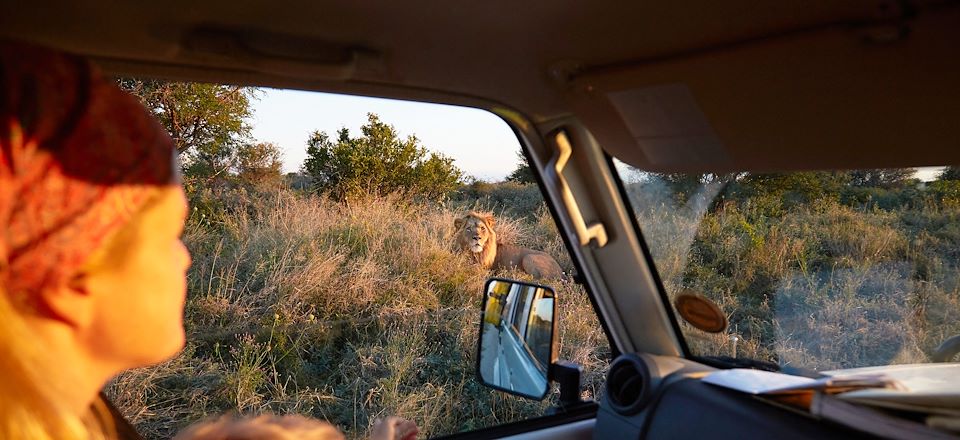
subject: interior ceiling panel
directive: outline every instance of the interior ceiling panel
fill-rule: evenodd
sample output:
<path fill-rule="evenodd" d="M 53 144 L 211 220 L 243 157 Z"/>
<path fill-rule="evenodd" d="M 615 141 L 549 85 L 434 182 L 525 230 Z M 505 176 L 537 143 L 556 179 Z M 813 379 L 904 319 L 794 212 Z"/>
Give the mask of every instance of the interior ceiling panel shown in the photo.
<path fill-rule="evenodd" d="M 706 92 L 703 57 L 748 45 L 792 40 L 795 36 L 880 23 L 898 23 L 911 17 L 915 10 L 940 9 L 956 4 L 878 0 L 828 1 L 790 0 L 760 3 L 745 0 L 677 2 L 585 2 L 576 0 L 442 4 L 424 1 L 299 1 L 245 2 L 175 0 L 163 2 L 36 1 L 0 1 L 0 36 L 31 41 L 90 56 L 114 73 L 312 89 L 443 102 L 477 102 L 514 108 L 537 123 L 576 112 L 615 155 L 634 159 L 636 164 L 662 169 L 681 168 L 673 158 L 655 163 L 635 139 L 623 142 L 629 123 L 622 120 L 596 122 L 610 115 L 609 103 L 585 105 L 578 87 L 592 80 L 622 88 L 682 82 L 690 86 L 690 98 L 699 106 L 718 140 L 735 163 L 759 148 L 742 133 L 743 121 L 717 120 L 718 104 L 708 99 L 730 97 Z M 692 161 L 684 169 L 695 169 L 705 164 Z M 607 106 L 591 115 L 579 114 Z"/>
<path fill-rule="evenodd" d="M 484 96 L 542 117 L 564 112 L 557 86 L 548 80 L 547 68 L 560 61 L 586 66 L 644 59 L 788 31 L 874 17 L 879 7 L 876 1 L 835 2 L 781 1 L 761 5 L 745 0 L 729 2 L 698 1 L 681 6 L 668 2 L 590 2 L 575 1 L 473 2 L 438 8 L 437 2 L 352 1 L 330 2 L 302 1 L 250 2 L 204 1 L 126 2 L 26 2 L 17 0 L 6 4 L 0 17 L 0 33 L 104 58 L 131 59 L 172 64 L 195 64 L 181 58 L 183 37 L 196 27 L 213 26 L 239 32 L 264 31 L 307 40 L 366 47 L 382 53 L 387 64 L 378 75 L 355 79 L 359 81 L 379 81 L 458 94 Z"/>

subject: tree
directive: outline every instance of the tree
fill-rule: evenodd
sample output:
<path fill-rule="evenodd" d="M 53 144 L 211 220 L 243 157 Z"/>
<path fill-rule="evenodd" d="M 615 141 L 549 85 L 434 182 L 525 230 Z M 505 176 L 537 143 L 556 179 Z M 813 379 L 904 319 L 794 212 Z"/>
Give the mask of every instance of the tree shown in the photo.
<path fill-rule="evenodd" d="M 281 152 L 277 145 L 267 142 L 260 143 L 250 143 L 240 146 L 237 152 L 236 175 L 240 182 L 257 187 L 276 187 L 282 179 L 281 169 L 282 171 Z"/>
<path fill-rule="evenodd" d="M 960 166 L 949 166 L 944 168 L 938 176 L 937 180 L 945 181 L 950 180 L 960 180 Z"/>
<path fill-rule="evenodd" d="M 526 157 L 522 152 L 518 152 L 517 155 L 519 162 L 515 170 L 505 178 L 509 181 L 523 184 L 536 183 L 532 170 L 528 162 Z"/>
<path fill-rule="evenodd" d="M 714 194 L 724 186 L 740 177 L 741 173 L 707 173 L 703 174 L 681 173 L 650 173 L 651 176 L 660 180 L 665 184 L 674 199 L 681 202 L 686 203 L 693 196 Z"/>
<path fill-rule="evenodd" d="M 745 191 L 744 196 L 755 198 L 760 197 L 770 197 L 778 199 L 790 206 L 809 203 L 819 199 L 838 199 L 843 188 L 849 183 L 850 177 L 847 173 L 830 171 L 813 171 L 806 172 L 759 174 L 750 174 L 743 177 L 738 185 Z"/>
<path fill-rule="evenodd" d="M 208 178 L 225 177 L 229 170 L 236 167 L 237 153 L 239 147 L 250 140 L 250 127 L 247 121 L 252 115 L 251 102 L 256 96 L 256 89 L 237 86 L 119 78 L 118 83 L 121 88 L 139 98 L 146 107 L 150 109 L 169 133 L 175 144 L 186 176 Z"/>
<path fill-rule="evenodd" d="M 307 141 L 307 157 L 302 167 L 303 172 L 310 177 L 316 190 L 326 192 L 338 200 L 358 195 L 373 193 L 383 194 L 397 192 L 437 199 L 447 195 L 460 185 L 462 171 L 453 165 L 452 158 L 426 150 L 414 135 L 401 141 L 394 127 L 381 121 L 377 115 L 370 113 L 368 117 L 368 123 L 361 127 L 361 136 L 352 138 L 347 128 L 339 129 L 335 143 L 326 133 L 315 131 Z"/>
<path fill-rule="evenodd" d="M 850 180 L 851 185 L 862 187 L 873 187 L 888 188 L 899 187 L 910 182 L 914 175 L 916 170 L 912 168 L 887 168 L 883 169 L 859 170 L 849 172 Z"/>

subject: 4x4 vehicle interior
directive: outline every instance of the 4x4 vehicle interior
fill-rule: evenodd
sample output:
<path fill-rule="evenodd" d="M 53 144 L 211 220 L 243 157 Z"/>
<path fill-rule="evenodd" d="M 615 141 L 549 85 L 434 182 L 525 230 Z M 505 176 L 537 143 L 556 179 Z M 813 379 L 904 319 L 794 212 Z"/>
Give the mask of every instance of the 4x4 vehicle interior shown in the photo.
<path fill-rule="evenodd" d="M 740 359 L 728 344 L 749 329 L 726 330 L 708 349 L 694 339 L 716 324 L 722 334 L 738 304 L 715 304 L 717 296 L 683 275 L 670 276 L 654 231 L 659 227 L 636 213 L 680 209 L 640 194 L 653 177 L 669 184 L 696 175 L 682 199 L 688 217 L 698 221 L 705 211 L 726 209 L 724 188 L 746 176 L 819 171 L 928 167 L 960 164 L 960 3 L 954 1 L 886 0 L 739 2 L 480 2 L 439 5 L 428 2 L 280 1 L 266 3 L 173 0 L 164 2 L 4 2 L 0 11 L 0 37 L 31 42 L 85 55 L 110 74 L 321 91 L 460 105 L 490 110 L 508 123 L 519 138 L 583 283 L 610 341 L 613 357 L 602 399 L 598 403 L 579 402 L 577 367 L 555 360 L 555 351 L 532 347 L 528 354 L 542 359 L 526 367 L 536 390 L 525 394 L 542 398 L 543 378 L 561 381 L 566 403 L 544 417 L 462 434 L 486 438 L 520 435 L 534 438 L 829 438 L 837 437 L 948 438 L 960 432 L 959 364 L 939 364 L 949 370 L 910 370 L 910 375 L 938 383 L 936 402 L 894 371 L 862 376 L 887 384 L 895 378 L 908 384 L 884 405 L 830 398 L 841 394 L 813 392 L 813 401 L 798 404 L 768 391 L 795 385 L 774 372 L 772 388 L 759 387 L 762 376 L 724 379 L 711 373 L 774 370 L 815 378 L 844 375 L 844 368 L 923 363 L 948 356 L 920 343 L 913 358 L 897 350 L 875 364 L 801 361 L 816 351 L 803 341 L 805 327 L 789 319 L 776 320 L 780 364 Z M 812 287 L 780 277 L 771 282 L 779 300 L 764 297 L 758 307 L 795 317 L 820 317 L 821 309 L 800 307 L 786 299 L 817 291 L 826 283 L 798 257 L 802 249 L 788 255 Z M 956 330 L 956 282 L 940 307 L 948 328 Z M 827 323 L 835 334 L 854 327 L 852 314 Z M 541 309 L 557 306 L 549 289 L 538 288 L 526 302 L 551 298 Z M 955 248 L 936 264 L 957 270 L 960 256 Z M 779 230 L 783 240 L 806 225 L 800 221 Z M 665 240 L 681 242 L 692 236 L 675 228 Z M 947 216 L 937 227 L 956 229 L 960 218 Z M 851 235 L 875 234 L 866 225 Z M 688 308 L 676 300 L 683 295 L 694 302 Z M 858 338 L 867 339 L 871 330 L 861 326 Z M 820 380 L 819 392 L 836 384 Z M 497 382 L 499 389 L 511 390 L 512 384 Z M 938 343 L 953 335 L 944 329 Z M 765 246 L 762 236 L 751 245 Z"/>

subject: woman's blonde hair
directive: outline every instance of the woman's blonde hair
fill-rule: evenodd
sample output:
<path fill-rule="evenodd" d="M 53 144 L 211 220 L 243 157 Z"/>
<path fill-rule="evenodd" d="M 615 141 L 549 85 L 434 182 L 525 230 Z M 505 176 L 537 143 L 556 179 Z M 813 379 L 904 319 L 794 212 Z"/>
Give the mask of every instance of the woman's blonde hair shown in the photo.
<path fill-rule="evenodd" d="M 0 285 L 0 372 L 0 395 L 4 396 L 0 401 L 0 438 L 18 438 L 48 440 L 71 439 L 106 439 L 114 437 L 111 420 L 101 405 L 95 405 L 86 417 L 79 417 L 66 408 L 42 375 L 35 367 L 43 357 L 52 355 L 36 345 L 28 327 L 13 301 Z"/>

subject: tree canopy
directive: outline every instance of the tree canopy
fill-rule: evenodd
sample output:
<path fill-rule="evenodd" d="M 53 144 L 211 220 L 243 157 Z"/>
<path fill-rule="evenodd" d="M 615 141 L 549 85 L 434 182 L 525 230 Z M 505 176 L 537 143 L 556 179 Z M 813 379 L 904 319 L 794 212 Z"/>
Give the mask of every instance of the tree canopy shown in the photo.
<path fill-rule="evenodd" d="M 186 176 L 191 177 L 212 178 L 225 175 L 237 166 L 237 154 L 240 147 L 251 142 L 249 119 L 252 115 L 251 101 L 256 98 L 256 89 L 238 86 L 137 79 L 133 78 L 119 78 L 118 83 L 121 88 L 139 98 L 154 114 L 169 133 L 175 144 Z"/>
<path fill-rule="evenodd" d="M 382 194 L 398 192 L 435 199 L 441 198 L 455 190 L 461 183 L 462 171 L 453 165 L 453 159 L 426 149 L 414 135 L 400 140 L 395 128 L 381 121 L 377 115 L 369 113 L 367 124 L 362 126 L 360 136 L 352 137 L 348 129 L 343 128 L 338 131 L 336 140 L 332 140 L 325 132 L 316 131 L 309 138 L 307 144 L 307 158 L 302 167 L 304 173 L 310 177 L 316 190 L 325 192 L 338 199 L 373 193 Z"/>
<path fill-rule="evenodd" d="M 938 176 L 938 180 L 946 181 L 949 180 L 960 180 L 960 166 L 949 166 L 944 168 Z"/>
<path fill-rule="evenodd" d="M 849 174 L 842 172 L 818 171 L 810 171 L 806 172 L 755 174 L 748 174 L 741 179 L 741 186 L 752 196 L 764 195 L 784 198 L 793 203 L 808 203 L 821 198 L 837 198 L 844 187 L 850 183 L 851 178 Z"/>
<path fill-rule="evenodd" d="M 876 187 L 889 188 L 898 187 L 908 183 L 912 180 L 916 170 L 912 168 L 887 168 L 883 169 L 874 169 L 853 171 L 849 172 L 850 180 L 851 185 L 863 187 Z"/>
<path fill-rule="evenodd" d="M 255 186 L 266 187 L 276 187 L 282 181 L 282 171 L 281 152 L 277 144 L 266 142 L 242 144 L 238 149 L 235 173 L 237 178 L 242 182 Z"/>
<path fill-rule="evenodd" d="M 521 152 L 517 152 L 517 156 L 519 161 L 518 165 L 512 173 L 505 178 L 508 181 L 524 184 L 531 183 L 536 183 L 532 170 L 525 155 Z"/>

